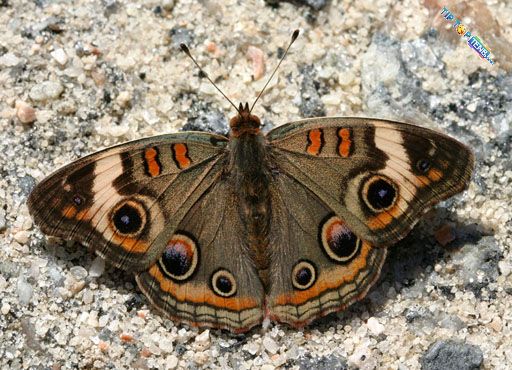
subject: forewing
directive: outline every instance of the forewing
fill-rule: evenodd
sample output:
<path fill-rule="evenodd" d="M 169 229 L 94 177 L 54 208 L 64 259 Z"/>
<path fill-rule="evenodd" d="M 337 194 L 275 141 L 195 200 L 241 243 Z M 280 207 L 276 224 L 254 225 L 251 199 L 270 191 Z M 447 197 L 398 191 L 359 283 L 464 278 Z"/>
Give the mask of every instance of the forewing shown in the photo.
<path fill-rule="evenodd" d="M 347 223 L 351 230 L 369 242 L 380 246 L 393 244 L 403 238 L 430 206 L 463 190 L 468 186 L 473 168 L 474 158 L 472 152 L 463 144 L 443 134 L 425 128 L 397 122 L 362 118 L 319 118 L 305 120 L 285 125 L 272 130 L 267 136 L 278 171 L 289 175 L 309 189 Z"/>
<path fill-rule="evenodd" d="M 36 224 L 47 234 L 77 241 L 91 248 L 113 265 L 128 270 L 140 270 L 146 268 L 158 258 L 167 241 L 190 208 L 213 183 L 219 178 L 223 168 L 227 138 L 205 133 L 179 133 L 153 137 L 127 143 L 103 150 L 80 159 L 60 169 L 43 180 L 33 190 L 28 199 L 29 210 Z"/>

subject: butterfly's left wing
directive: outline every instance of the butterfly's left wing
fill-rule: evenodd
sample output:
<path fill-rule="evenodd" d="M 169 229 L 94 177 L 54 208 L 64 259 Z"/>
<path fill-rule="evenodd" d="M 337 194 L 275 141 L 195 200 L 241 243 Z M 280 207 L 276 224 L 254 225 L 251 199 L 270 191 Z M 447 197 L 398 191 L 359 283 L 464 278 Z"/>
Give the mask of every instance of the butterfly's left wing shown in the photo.
<path fill-rule="evenodd" d="M 281 126 L 269 132 L 267 138 L 277 171 L 289 175 L 308 189 L 330 208 L 360 237 L 378 246 L 392 245 L 405 236 L 428 208 L 436 203 L 461 191 L 468 186 L 473 168 L 474 158 L 472 153 L 466 146 L 444 134 L 420 127 L 398 122 L 364 118 L 342 118 L 331 117 L 309 119 Z"/>
<path fill-rule="evenodd" d="M 278 174 L 271 186 L 272 218 L 269 238 L 271 250 L 270 275 L 271 284 L 266 300 L 266 308 L 271 319 L 289 324 L 295 327 L 301 327 L 326 314 L 344 309 L 354 302 L 363 298 L 378 278 L 388 249 L 375 247 L 370 243 L 354 234 L 338 216 L 311 191 L 286 174 Z"/>

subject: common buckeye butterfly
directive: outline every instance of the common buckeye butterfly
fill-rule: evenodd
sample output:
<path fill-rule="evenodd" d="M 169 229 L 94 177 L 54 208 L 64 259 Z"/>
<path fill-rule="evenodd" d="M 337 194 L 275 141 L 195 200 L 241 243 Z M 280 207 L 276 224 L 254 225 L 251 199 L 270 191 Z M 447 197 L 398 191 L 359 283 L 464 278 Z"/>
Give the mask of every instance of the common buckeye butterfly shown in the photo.
<path fill-rule="evenodd" d="M 432 130 L 408 124 L 378 119 L 334 117 L 304 119 L 277 127 L 264 136 L 260 122 L 247 104 L 238 106 L 236 116 L 230 119 L 230 137 L 201 132 L 184 132 L 141 139 L 112 147 L 84 157 L 56 171 L 37 185 L 28 199 L 30 214 L 44 233 L 80 242 L 117 267 L 134 273 L 139 287 L 157 308 L 172 319 L 195 326 L 209 326 L 243 333 L 267 318 L 299 327 L 331 312 L 341 310 L 365 296 L 378 277 L 387 254 L 387 247 L 402 239 L 431 206 L 465 189 L 470 181 L 474 160 L 472 152 L 458 141 Z M 299 34 L 295 31 L 291 43 Z"/>

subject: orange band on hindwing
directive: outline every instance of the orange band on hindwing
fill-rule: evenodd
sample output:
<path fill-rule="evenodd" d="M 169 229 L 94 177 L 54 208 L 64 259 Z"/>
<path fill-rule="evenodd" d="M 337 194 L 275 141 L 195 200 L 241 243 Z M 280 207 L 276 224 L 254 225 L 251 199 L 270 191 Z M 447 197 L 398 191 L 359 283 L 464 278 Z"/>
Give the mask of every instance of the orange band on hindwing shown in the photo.
<path fill-rule="evenodd" d="M 317 156 L 320 154 L 323 147 L 325 143 L 324 140 L 323 133 L 322 129 L 313 129 L 308 132 L 308 143 L 306 148 L 306 152 L 311 155 Z"/>
<path fill-rule="evenodd" d="M 149 275 L 158 283 L 159 287 L 162 291 L 171 295 L 177 302 L 189 302 L 195 304 L 204 304 L 222 309 L 226 309 L 236 311 L 240 311 L 259 307 L 259 303 L 256 299 L 249 297 L 236 297 L 226 298 L 217 296 L 212 292 L 206 290 L 205 286 L 191 284 L 189 283 L 181 284 L 174 282 L 163 274 L 157 264 L 153 264 L 148 271 Z"/>
<path fill-rule="evenodd" d="M 355 281 L 358 274 L 363 270 L 367 268 L 368 256 L 373 247 L 367 242 L 363 242 L 360 254 L 352 261 L 347 265 L 342 265 L 334 267 L 327 273 L 323 273 L 315 283 L 311 289 L 299 291 L 294 291 L 290 293 L 286 293 L 276 296 L 271 305 L 300 305 L 310 300 L 318 297 L 330 290 L 339 288 L 344 284 L 349 284 Z"/>
<path fill-rule="evenodd" d="M 151 177 L 155 177 L 161 174 L 162 170 L 162 166 L 159 160 L 159 153 L 157 148 L 153 147 L 147 148 L 144 152 L 144 165 L 146 174 Z"/>
<path fill-rule="evenodd" d="M 172 145 L 172 153 L 173 159 L 176 165 L 179 169 L 185 169 L 189 167 L 191 163 L 191 160 L 188 155 L 188 148 L 186 144 L 181 143 L 177 143 Z"/>
<path fill-rule="evenodd" d="M 351 129 L 347 128 L 341 128 L 337 130 L 338 140 L 339 138 L 337 151 L 340 156 L 345 158 L 349 157 L 352 153 L 353 152 L 352 133 Z"/>

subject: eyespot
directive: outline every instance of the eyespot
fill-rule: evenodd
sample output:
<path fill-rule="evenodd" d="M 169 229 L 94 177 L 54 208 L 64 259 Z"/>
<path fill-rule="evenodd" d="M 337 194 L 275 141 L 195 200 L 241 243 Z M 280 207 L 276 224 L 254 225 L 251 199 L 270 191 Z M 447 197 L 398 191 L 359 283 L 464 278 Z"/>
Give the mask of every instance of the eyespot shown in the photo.
<path fill-rule="evenodd" d="M 429 170 L 431 168 L 431 164 L 429 160 L 427 159 L 421 159 L 416 163 L 416 167 L 418 171 L 424 174 L 426 174 Z"/>
<path fill-rule="evenodd" d="M 362 188 L 362 198 L 370 209 L 375 212 L 380 212 L 389 209 L 394 206 L 397 199 L 398 192 L 395 184 L 388 178 L 382 175 L 374 175 L 365 181 Z"/>
<path fill-rule="evenodd" d="M 304 260 L 300 261 L 293 267 L 291 277 L 293 286 L 299 290 L 305 290 L 311 287 L 315 282 L 317 277 L 316 270 L 313 264 L 307 261 Z"/>
<path fill-rule="evenodd" d="M 232 296 L 236 293 L 237 285 L 234 277 L 232 273 L 224 269 L 220 269 L 213 273 L 211 280 L 211 286 L 214 292 L 219 296 L 227 298 Z"/>
<path fill-rule="evenodd" d="M 178 233 L 177 232 L 168 242 L 164 251 L 158 262 L 161 270 L 165 275 L 176 281 L 182 282 L 190 278 L 197 269 L 199 258 L 199 249 L 197 243 L 189 236 Z"/>
<path fill-rule="evenodd" d="M 330 215 L 320 226 L 320 240 L 322 248 L 329 258 L 338 263 L 346 263 L 353 259 L 359 252 L 361 245 L 361 239 L 356 236 L 337 215 Z"/>
<path fill-rule="evenodd" d="M 124 200 L 114 207 L 114 209 L 111 215 L 112 224 L 116 233 L 122 234 L 128 236 L 136 235 L 144 228 L 146 221 L 146 211 L 144 206 L 139 201 L 132 199 Z"/>

